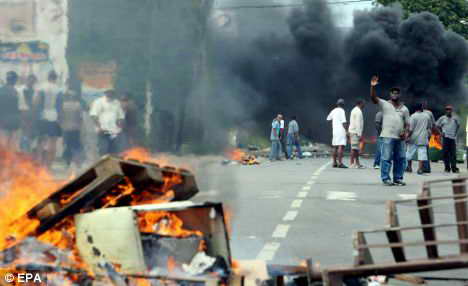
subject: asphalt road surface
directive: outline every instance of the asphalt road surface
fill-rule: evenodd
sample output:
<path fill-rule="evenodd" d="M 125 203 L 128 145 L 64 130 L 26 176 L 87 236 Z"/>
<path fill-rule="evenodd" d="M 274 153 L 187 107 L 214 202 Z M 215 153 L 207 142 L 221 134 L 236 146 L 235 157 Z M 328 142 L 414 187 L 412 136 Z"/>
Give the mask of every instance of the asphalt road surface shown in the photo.
<path fill-rule="evenodd" d="M 193 201 L 222 201 L 230 210 L 232 218 L 231 248 L 235 259 L 244 260 L 260 259 L 272 264 L 297 265 L 305 258 L 312 258 L 323 266 L 334 265 L 351 265 L 353 261 L 352 237 L 354 232 L 358 230 L 385 228 L 385 204 L 387 200 L 414 199 L 421 190 L 422 182 L 427 180 L 452 177 L 455 175 L 443 174 L 442 163 L 432 164 L 433 173 L 429 175 L 405 174 L 405 181 L 409 184 L 404 187 L 383 187 L 379 178 L 380 170 L 368 169 L 340 169 L 332 168 L 329 159 L 305 159 L 291 161 L 265 162 L 257 166 L 228 165 L 223 167 L 219 161 L 213 162 L 196 176 L 201 192 Z M 399 210 L 400 224 L 408 226 L 419 225 L 419 220 L 413 204 L 405 203 Z M 453 213 L 453 205 L 441 206 L 435 210 L 436 223 L 453 223 L 455 219 Z M 375 263 L 392 261 L 390 251 L 377 251 L 373 253 Z M 407 252 L 408 258 L 423 258 L 426 253 L 424 248 L 415 248 Z M 438 233 L 438 239 L 456 239 L 456 231 L 445 230 Z M 403 240 L 422 240 L 422 234 L 418 231 L 403 235 Z M 439 273 L 437 275 L 468 278 L 465 271 Z M 368 237 L 368 243 L 386 243 L 385 237 L 376 235 Z M 442 254 L 458 253 L 458 247 L 450 246 L 441 249 Z M 451 195 L 451 188 L 437 190 L 433 195 Z M 364 165 L 372 166 L 371 160 L 364 160 Z M 437 285 L 464 285 L 445 282 Z M 459 167 L 465 172 L 464 165 Z"/>

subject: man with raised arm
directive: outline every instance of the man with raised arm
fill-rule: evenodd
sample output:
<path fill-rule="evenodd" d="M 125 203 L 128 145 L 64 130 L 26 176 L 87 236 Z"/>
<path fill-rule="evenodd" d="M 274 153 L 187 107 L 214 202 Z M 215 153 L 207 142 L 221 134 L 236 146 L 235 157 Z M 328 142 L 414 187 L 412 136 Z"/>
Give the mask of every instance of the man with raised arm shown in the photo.
<path fill-rule="evenodd" d="M 407 135 L 407 130 L 409 122 L 409 111 L 407 107 L 400 102 L 400 89 L 396 87 L 390 88 L 390 100 L 387 101 L 377 97 L 375 89 L 379 82 L 378 76 L 373 76 L 371 80 L 371 99 L 374 104 L 378 104 L 383 116 L 382 129 L 380 136 L 382 141 L 381 168 L 381 178 L 384 185 L 389 186 L 405 186 L 403 179 L 406 162 L 405 151 L 405 142 Z M 393 181 L 390 176 L 390 170 L 393 164 Z"/>

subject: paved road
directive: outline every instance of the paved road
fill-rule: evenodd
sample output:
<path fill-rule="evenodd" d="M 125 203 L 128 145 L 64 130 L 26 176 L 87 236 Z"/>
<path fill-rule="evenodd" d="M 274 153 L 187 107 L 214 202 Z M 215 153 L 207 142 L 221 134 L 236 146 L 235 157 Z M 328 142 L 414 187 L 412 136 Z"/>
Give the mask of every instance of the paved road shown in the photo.
<path fill-rule="evenodd" d="M 434 173 L 429 176 L 425 175 L 408 174 L 404 180 L 409 184 L 405 187 L 383 187 L 379 179 L 380 170 L 368 169 L 361 170 L 351 169 L 332 169 L 328 159 L 307 159 L 295 161 L 266 162 L 258 166 L 223 166 L 217 161 L 196 176 L 202 192 L 196 197 L 194 201 L 223 201 L 232 211 L 232 248 L 234 259 L 263 259 L 276 264 L 298 264 L 302 259 L 311 257 L 325 265 L 352 264 L 352 236 L 354 231 L 359 230 L 382 228 L 385 224 L 385 201 L 415 198 L 420 191 L 422 182 L 429 179 L 448 178 L 452 175 L 443 174 L 441 164 L 433 164 Z M 411 205 L 404 205 L 399 210 L 402 225 L 419 225 L 418 218 Z M 437 222 L 453 222 L 454 218 L 449 206 L 441 206 L 436 212 Z M 407 254 L 413 258 L 423 258 L 426 251 L 422 248 L 412 250 Z M 378 252 L 374 254 L 377 261 L 390 261 L 390 251 L 383 253 Z M 404 239 L 422 240 L 422 236 L 418 231 L 404 235 Z M 455 232 L 443 231 L 438 238 L 454 238 Z M 371 237 L 369 243 L 384 242 L 383 237 Z M 443 249 L 444 255 L 459 249 L 447 247 Z M 451 189 L 437 191 L 437 195 L 450 194 Z M 371 161 L 364 161 L 366 165 L 371 165 Z"/>

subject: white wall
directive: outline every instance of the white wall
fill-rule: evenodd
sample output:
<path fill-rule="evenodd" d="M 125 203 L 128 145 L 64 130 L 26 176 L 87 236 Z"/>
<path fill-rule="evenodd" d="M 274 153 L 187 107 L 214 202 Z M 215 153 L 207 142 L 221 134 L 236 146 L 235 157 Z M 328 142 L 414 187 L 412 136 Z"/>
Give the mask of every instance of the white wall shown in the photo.
<path fill-rule="evenodd" d="M 68 37 L 68 15 L 67 17 L 68 0 L 0 0 L 0 4 L 5 3 L 17 3 L 35 1 L 35 8 L 33 22 L 35 32 L 22 35 L 20 34 L 6 34 L 4 33 L 0 35 L 0 41 L 18 43 L 16 42 L 39 41 L 46 42 L 49 46 L 49 51 L 50 61 L 47 63 L 40 63 L 30 64 L 24 63 L 20 64 L 6 63 L 0 62 L 0 79 L 3 80 L 7 71 L 12 70 L 16 71 L 21 76 L 26 76 L 32 72 L 38 77 L 41 82 L 45 80 L 49 71 L 53 69 L 59 74 L 61 82 L 64 84 L 68 78 L 68 66 L 66 60 L 66 49 Z M 0 17 L 3 17 L 2 13 L 8 13 L 0 10 Z"/>

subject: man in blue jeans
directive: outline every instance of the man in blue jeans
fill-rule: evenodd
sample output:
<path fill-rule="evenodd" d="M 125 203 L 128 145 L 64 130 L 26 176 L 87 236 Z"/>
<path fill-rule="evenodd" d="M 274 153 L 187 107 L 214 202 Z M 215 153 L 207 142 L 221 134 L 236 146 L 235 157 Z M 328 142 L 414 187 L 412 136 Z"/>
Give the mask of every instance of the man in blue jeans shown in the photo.
<path fill-rule="evenodd" d="M 374 169 L 380 169 L 381 159 L 381 152 L 382 140 L 380 136 L 380 135 L 382 131 L 382 112 L 380 111 L 376 114 L 375 119 L 375 125 L 377 133 L 376 148 L 374 162 Z"/>
<path fill-rule="evenodd" d="M 297 118 L 296 116 L 292 116 L 292 120 L 290 121 L 288 125 L 287 142 L 287 148 L 288 158 L 291 159 L 293 158 L 292 154 L 293 150 L 293 145 L 296 147 L 297 157 L 302 160 L 302 154 L 299 139 L 299 126 L 297 122 Z"/>
<path fill-rule="evenodd" d="M 269 157 L 270 161 L 278 160 L 279 162 L 280 158 L 279 156 L 281 148 L 280 137 L 280 125 L 281 115 L 278 115 L 272 122 L 271 132 L 270 139 L 272 144 L 271 146 L 271 150 L 270 155 Z"/>
<path fill-rule="evenodd" d="M 404 171 L 406 163 L 405 144 L 409 120 L 409 110 L 400 101 L 400 89 L 395 87 L 390 89 L 390 101 L 383 100 L 376 95 L 375 86 L 378 86 L 378 77 L 374 76 L 371 80 L 371 99 L 374 104 L 378 104 L 383 116 L 381 137 L 382 143 L 381 152 L 381 177 L 382 181 L 385 186 L 405 186 L 406 184 L 403 180 Z M 393 165 L 393 181 L 390 176 L 390 171 Z"/>

